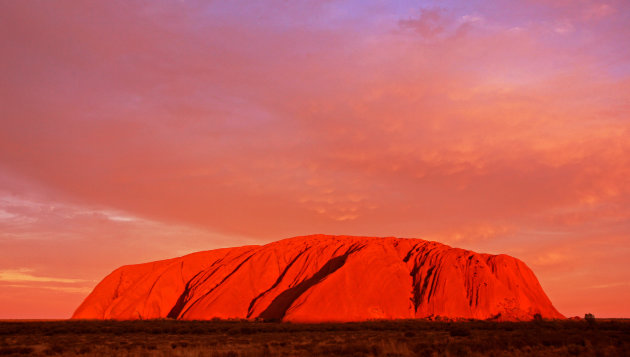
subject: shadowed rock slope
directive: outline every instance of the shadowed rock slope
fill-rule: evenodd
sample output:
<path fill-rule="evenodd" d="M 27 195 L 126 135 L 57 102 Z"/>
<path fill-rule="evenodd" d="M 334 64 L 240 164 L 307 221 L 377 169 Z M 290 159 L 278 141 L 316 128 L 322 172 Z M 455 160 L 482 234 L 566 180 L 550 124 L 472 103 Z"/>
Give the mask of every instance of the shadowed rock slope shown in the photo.
<path fill-rule="evenodd" d="M 239 318 L 278 320 L 298 322 L 357 321 L 372 319 L 400 319 L 435 317 L 516 320 L 530 320 L 538 313 L 544 318 L 564 318 L 550 303 L 532 271 L 521 260 L 505 255 L 481 254 L 419 239 L 409 239 L 314 235 L 287 239 L 261 246 L 248 246 L 200 252 L 173 259 L 120 267 L 98 284 L 72 316 L 76 319 L 146 319 L 167 317 L 188 320 Z"/>

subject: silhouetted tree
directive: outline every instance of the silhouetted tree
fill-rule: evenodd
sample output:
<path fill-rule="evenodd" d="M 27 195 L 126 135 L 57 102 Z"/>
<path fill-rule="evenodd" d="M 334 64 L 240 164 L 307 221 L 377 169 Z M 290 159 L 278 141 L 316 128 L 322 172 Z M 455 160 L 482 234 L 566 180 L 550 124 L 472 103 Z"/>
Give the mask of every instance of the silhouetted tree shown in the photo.
<path fill-rule="evenodd" d="M 594 314 L 590 313 L 586 313 L 584 317 L 589 326 L 594 326 L 595 324 L 595 318 Z"/>

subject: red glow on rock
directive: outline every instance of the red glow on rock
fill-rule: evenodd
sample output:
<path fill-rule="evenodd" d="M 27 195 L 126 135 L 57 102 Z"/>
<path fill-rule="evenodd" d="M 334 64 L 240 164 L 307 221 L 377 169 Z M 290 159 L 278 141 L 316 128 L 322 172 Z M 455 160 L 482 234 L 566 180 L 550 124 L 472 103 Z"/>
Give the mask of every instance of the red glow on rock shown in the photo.
<path fill-rule="evenodd" d="M 564 318 L 552 305 L 532 271 L 521 260 L 505 255 L 481 254 L 419 239 L 379 238 L 314 235 L 282 240 L 262 246 L 248 246 L 200 252 L 172 259 L 118 268 L 98 284 L 72 316 L 76 319 L 147 319 L 168 317 L 187 320 L 199 320 L 217 318 L 265 319 L 297 322 L 358 321 L 373 319 L 399 319 L 436 317 L 514 320 L 532 320 L 537 313 L 544 318 Z"/>

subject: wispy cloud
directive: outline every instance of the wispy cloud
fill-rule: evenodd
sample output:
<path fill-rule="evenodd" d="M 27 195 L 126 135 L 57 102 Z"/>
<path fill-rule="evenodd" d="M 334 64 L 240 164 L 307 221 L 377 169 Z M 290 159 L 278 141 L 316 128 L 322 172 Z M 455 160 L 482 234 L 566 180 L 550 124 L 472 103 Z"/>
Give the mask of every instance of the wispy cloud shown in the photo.
<path fill-rule="evenodd" d="M 567 255 L 555 252 L 545 252 L 537 256 L 531 263 L 538 266 L 547 266 L 561 264 L 571 259 Z"/>
<path fill-rule="evenodd" d="M 399 21 L 400 26 L 404 28 L 408 28 L 412 29 L 418 33 L 423 37 L 427 39 L 430 39 L 441 34 L 445 30 L 445 26 L 447 26 L 447 19 L 444 15 L 444 10 L 440 8 L 423 8 L 419 10 L 417 17 L 405 19 Z"/>
<path fill-rule="evenodd" d="M 67 283 L 78 283 L 85 282 L 88 280 L 72 278 L 52 277 L 41 276 L 32 274 L 33 269 L 25 268 L 21 268 L 19 269 L 10 269 L 0 270 L 0 281 L 7 282 L 44 282 Z"/>
<path fill-rule="evenodd" d="M 6 287 L 20 289 L 39 289 L 57 291 L 83 295 L 87 294 L 92 291 L 92 287 L 81 287 L 65 286 L 43 285 L 38 285 L 16 284 L 2 284 L 0 287 Z"/>
<path fill-rule="evenodd" d="M 626 287 L 630 286 L 630 282 L 626 281 L 622 281 L 624 282 L 617 282 L 602 284 L 592 285 L 587 287 L 587 288 L 592 289 L 603 289 L 621 287 Z"/>

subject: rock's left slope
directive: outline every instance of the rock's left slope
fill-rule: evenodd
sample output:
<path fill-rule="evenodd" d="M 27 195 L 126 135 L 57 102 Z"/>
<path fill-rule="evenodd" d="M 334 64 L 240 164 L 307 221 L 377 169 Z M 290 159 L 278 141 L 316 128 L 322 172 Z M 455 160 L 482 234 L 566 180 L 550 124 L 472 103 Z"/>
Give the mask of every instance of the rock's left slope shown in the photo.
<path fill-rule="evenodd" d="M 141 264 L 122 266 L 114 271 L 101 281 L 77 309 L 72 318 L 95 319 L 142 319 L 163 318 L 175 314 L 174 309 L 182 296 L 193 288 L 191 282 L 198 280 L 203 273 L 211 272 L 216 276 L 226 276 L 233 272 L 246 256 L 252 255 L 260 246 L 243 246 L 245 247 L 229 248 L 199 252 L 177 258 Z"/>

